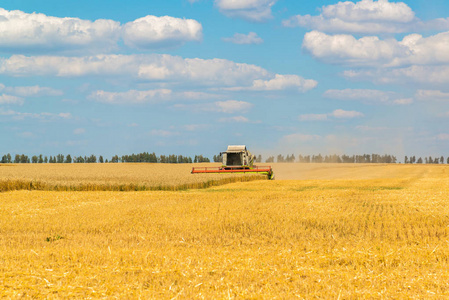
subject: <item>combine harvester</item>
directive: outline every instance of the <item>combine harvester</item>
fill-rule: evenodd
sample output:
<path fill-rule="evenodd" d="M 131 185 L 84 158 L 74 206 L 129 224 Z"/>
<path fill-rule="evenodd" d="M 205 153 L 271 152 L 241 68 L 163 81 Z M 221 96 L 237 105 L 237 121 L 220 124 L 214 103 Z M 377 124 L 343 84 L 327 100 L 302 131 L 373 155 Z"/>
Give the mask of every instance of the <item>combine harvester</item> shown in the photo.
<path fill-rule="evenodd" d="M 256 157 L 247 150 L 245 145 L 229 145 L 227 151 L 219 153 L 222 157 L 222 167 L 193 167 L 191 172 L 192 174 L 205 173 L 239 173 L 260 174 L 267 175 L 268 179 L 274 179 L 274 174 L 272 170 L 271 166 L 257 166 L 253 165 Z"/>

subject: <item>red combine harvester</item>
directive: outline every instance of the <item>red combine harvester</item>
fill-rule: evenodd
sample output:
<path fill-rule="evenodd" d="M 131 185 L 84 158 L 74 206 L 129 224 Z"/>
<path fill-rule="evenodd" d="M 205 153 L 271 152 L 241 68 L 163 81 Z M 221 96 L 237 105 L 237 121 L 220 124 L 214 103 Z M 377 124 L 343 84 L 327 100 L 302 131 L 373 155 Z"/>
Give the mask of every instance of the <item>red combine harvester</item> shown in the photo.
<path fill-rule="evenodd" d="M 260 174 L 267 175 L 269 179 L 274 179 L 274 174 L 272 170 L 271 166 L 254 166 L 255 156 L 248 151 L 244 145 L 229 145 L 227 151 L 219 153 L 223 159 L 221 167 L 193 167 L 191 172 L 192 174 L 205 173 L 239 173 Z"/>

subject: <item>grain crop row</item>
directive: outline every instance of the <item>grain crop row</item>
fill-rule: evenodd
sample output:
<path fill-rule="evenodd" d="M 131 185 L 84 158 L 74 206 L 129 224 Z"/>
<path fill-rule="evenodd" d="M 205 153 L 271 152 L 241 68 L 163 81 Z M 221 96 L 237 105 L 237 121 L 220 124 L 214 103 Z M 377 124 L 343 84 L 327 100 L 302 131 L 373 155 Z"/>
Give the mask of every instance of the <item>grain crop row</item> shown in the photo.
<path fill-rule="evenodd" d="M 179 190 L 203 188 L 230 183 L 266 179 L 266 176 L 260 176 L 252 174 L 189 174 L 193 164 L 150 164 L 144 163 L 142 164 L 35 164 L 30 165 L 12 164 L 6 164 L 0 165 L 0 192 L 15 190 L 37 190 L 60 191 L 120 191 Z"/>

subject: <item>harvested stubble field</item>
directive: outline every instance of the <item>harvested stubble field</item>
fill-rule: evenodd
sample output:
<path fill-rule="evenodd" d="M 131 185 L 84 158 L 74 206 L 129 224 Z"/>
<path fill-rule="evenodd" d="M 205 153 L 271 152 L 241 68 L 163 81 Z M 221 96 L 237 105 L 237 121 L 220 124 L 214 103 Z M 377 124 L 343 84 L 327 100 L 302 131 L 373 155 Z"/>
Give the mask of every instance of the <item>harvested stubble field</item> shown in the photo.
<path fill-rule="evenodd" d="M 268 180 L 234 183 L 198 190 L 122 192 L 106 191 L 11 191 L 0 193 L 0 294 L 5 297 L 80 298 L 153 298 L 157 299 L 226 298 L 331 298 L 339 299 L 380 298 L 447 298 L 449 294 L 449 167 L 436 165 L 286 165 L 275 165 L 276 178 L 301 178 L 308 173 L 308 180 Z"/>

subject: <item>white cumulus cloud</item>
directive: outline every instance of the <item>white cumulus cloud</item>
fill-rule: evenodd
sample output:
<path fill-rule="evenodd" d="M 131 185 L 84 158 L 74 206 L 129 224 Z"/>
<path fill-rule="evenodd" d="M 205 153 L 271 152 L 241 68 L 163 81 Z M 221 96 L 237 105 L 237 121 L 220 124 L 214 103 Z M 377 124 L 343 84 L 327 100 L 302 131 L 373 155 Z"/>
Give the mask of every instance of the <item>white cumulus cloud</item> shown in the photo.
<path fill-rule="evenodd" d="M 374 0 L 363 0 L 355 3 L 347 1 L 322 7 L 321 14 L 317 16 L 305 15 L 297 15 L 283 21 L 283 25 L 287 27 L 304 27 L 310 29 L 333 33 L 377 34 L 410 32 L 412 31 L 437 30 L 449 30 L 449 19 L 436 19 L 425 22 L 416 17 L 415 14 L 409 6 L 403 2 L 390 2 L 386 0 L 372 1 Z"/>
<path fill-rule="evenodd" d="M 239 33 L 235 33 L 233 37 L 225 38 L 221 39 L 224 41 L 242 45 L 243 44 L 249 45 L 247 44 L 259 44 L 263 43 L 263 39 L 258 36 L 256 32 L 251 32 L 247 34 L 247 35 Z"/>
<path fill-rule="evenodd" d="M 391 64 L 393 59 L 398 57 L 402 58 L 408 56 L 407 47 L 401 45 L 394 39 L 384 41 L 375 36 L 365 37 L 358 39 L 350 35 L 343 34 L 339 35 L 328 35 L 324 33 L 316 31 L 306 33 L 303 43 L 303 48 L 310 52 L 314 57 L 329 63 L 355 65 L 375 66 Z"/>
<path fill-rule="evenodd" d="M 254 80 L 270 78 L 270 73 L 259 66 L 235 62 L 223 59 L 213 59 L 185 58 L 163 54 L 117 55 L 102 55 L 75 57 L 53 56 L 34 56 L 14 55 L 8 58 L 0 59 L 0 74 L 12 76 L 42 76 L 77 77 L 91 75 L 105 77 L 112 77 L 131 78 L 139 80 L 181 82 L 194 82 L 201 85 L 235 86 L 242 83 L 250 85 Z"/>
<path fill-rule="evenodd" d="M 32 51 L 65 50 L 90 49 L 108 49 L 113 48 L 116 44 L 120 34 L 120 23 L 112 20 L 99 19 L 94 22 L 77 18 L 62 18 L 47 16 L 43 14 L 35 13 L 29 14 L 18 10 L 10 11 L 0 8 L 0 50 L 7 51 L 16 51 L 20 49 Z"/>
<path fill-rule="evenodd" d="M 164 54 L 148 54 L 120 55 L 111 54 L 107 55 L 101 55 L 74 57 L 58 56 L 34 56 L 14 55 L 8 58 L 0 58 L 0 74 L 16 77 L 38 76 L 72 77 L 95 76 L 103 78 L 111 78 L 164 84 L 164 89 L 169 84 L 184 85 L 201 87 L 208 86 L 218 90 L 223 89 L 231 91 L 275 91 L 290 90 L 304 92 L 317 87 L 317 81 L 296 75 L 273 74 L 261 67 L 252 64 L 238 63 L 224 59 L 216 59 L 185 58 Z M 62 92 L 41 87 L 28 87 L 28 93 L 55 95 Z M 201 92 L 192 92 L 183 95 L 189 99 L 209 98 L 217 98 L 220 96 Z"/>
<path fill-rule="evenodd" d="M 249 21 L 258 22 L 262 22 L 268 20 L 272 18 L 272 14 L 271 8 L 278 0 L 215 0 L 215 5 L 219 8 L 220 12 L 229 17 L 236 18 L 241 18 Z"/>
<path fill-rule="evenodd" d="M 122 39 L 127 46 L 140 49 L 149 49 L 178 46 L 191 41 L 200 41 L 202 37 L 202 26 L 198 21 L 190 19 L 183 19 L 166 16 L 161 17 L 149 15 L 127 23 L 122 26 L 119 22 L 113 20 L 101 19 L 93 21 L 67 17 L 63 18 L 49 16 L 39 13 L 26 13 L 18 10 L 10 11 L 0 8 L 0 51 L 18 53 L 60 52 L 106 52 L 118 48 L 118 42 Z"/>
<path fill-rule="evenodd" d="M 348 1 L 344 2 L 340 2 L 334 5 L 324 6 L 322 15 L 328 18 L 338 18 L 350 21 L 372 21 L 395 22 L 406 23 L 412 21 L 415 17 L 413 12 L 409 6 L 402 2 L 390 2 L 387 0 L 380 0 L 376 1 L 370 0 L 363 0 L 356 3 Z"/>
<path fill-rule="evenodd" d="M 413 65 L 428 65 L 445 63 L 449 64 L 449 32 L 440 33 L 426 38 L 418 34 L 407 35 L 400 41 L 392 38 L 383 40 L 375 36 L 368 36 L 357 39 L 351 35 L 344 34 L 330 35 L 317 31 L 313 31 L 306 34 L 304 38 L 303 47 L 315 57 L 329 63 L 342 64 L 361 66 L 370 66 L 397 67 Z"/>
<path fill-rule="evenodd" d="M 150 49 L 162 47 L 169 47 L 182 45 L 183 43 L 191 41 L 200 41 L 202 38 L 202 26 L 198 21 L 191 19 L 183 19 L 166 16 L 160 17 L 149 15 L 131 22 L 127 23 L 123 26 L 123 34 L 122 34 L 124 42 L 127 46 L 140 49 Z"/>

